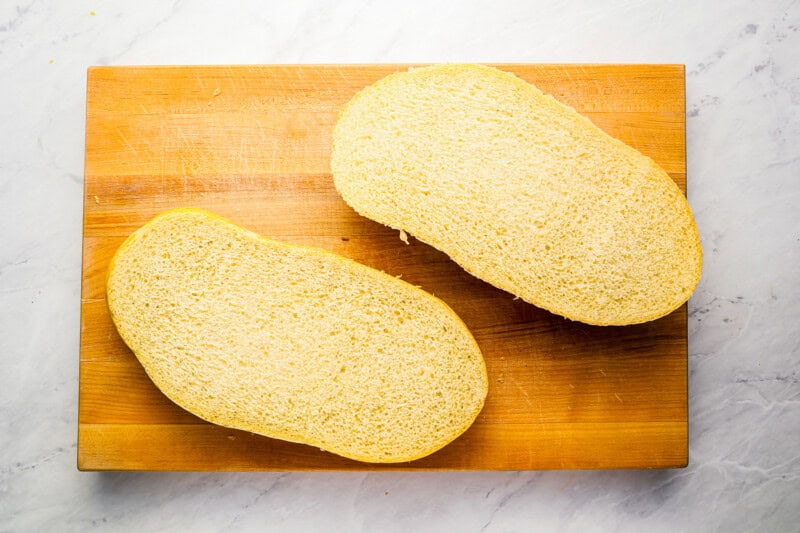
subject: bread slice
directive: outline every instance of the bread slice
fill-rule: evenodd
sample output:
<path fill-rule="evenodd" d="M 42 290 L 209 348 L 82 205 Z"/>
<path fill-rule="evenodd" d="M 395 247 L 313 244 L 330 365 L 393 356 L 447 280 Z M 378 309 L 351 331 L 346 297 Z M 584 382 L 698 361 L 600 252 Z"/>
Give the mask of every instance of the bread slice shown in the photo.
<path fill-rule="evenodd" d="M 700 278 L 702 255 L 697 228 L 685 197 L 663 169 L 641 153 L 604 133 L 586 118 L 508 72 L 480 65 L 441 65 L 392 74 L 359 92 L 342 111 L 333 135 L 332 170 L 336 187 L 346 202 L 360 214 L 410 234 L 443 251 L 470 273 L 535 305 L 571 319 L 597 325 L 623 325 L 649 321 L 670 313 L 688 300 Z"/>
<path fill-rule="evenodd" d="M 439 299 L 401 280 L 326 251 L 280 243 L 248 231 L 204 210 L 179 209 L 163 213 L 135 232 L 121 246 L 110 264 L 107 280 L 107 298 L 111 316 L 121 336 L 135 354 L 156 386 L 175 403 L 207 421 L 280 439 L 312 445 L 355 460 L 380 463 L 410 461 L 432 453 L 462 434 L 473 422 L 483 405 L 488 386 L 485 364 L 477 344 L 459 317 Z"/>

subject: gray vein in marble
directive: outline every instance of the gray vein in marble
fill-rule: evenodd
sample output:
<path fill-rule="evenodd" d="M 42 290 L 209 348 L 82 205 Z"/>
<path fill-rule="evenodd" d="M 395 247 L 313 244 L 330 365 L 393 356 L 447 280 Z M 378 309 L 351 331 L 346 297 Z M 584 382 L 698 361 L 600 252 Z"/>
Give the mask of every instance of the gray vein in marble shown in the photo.
<path fill-rule="evenodd" d="M 170 12 L 157 19 L 145 29 L 134 34 L 129 39 L 129 44 L 123 48 L 117 51 L 112 56 L 101 56 L 96 59 L 95 64 L 100 65 L 113 65 L 128 54 L 144 39 L 149 35 L 161 28 L 175 15 L 184 0 L 172 0 Z"/>
<path fill-rule="evenodd" d="M 0 32 L 10 32 L 14 30 L 20 22 L 24 20 L 30 11 L 32 6 L 37 2 L 34 0 L 26 5 L 19 5 L 15 6 L 15 15 L 0 26 Z M 3 42 L 0 39 L 0 44 Z M 0 53 L 2 53 L 1 49 Z"/>

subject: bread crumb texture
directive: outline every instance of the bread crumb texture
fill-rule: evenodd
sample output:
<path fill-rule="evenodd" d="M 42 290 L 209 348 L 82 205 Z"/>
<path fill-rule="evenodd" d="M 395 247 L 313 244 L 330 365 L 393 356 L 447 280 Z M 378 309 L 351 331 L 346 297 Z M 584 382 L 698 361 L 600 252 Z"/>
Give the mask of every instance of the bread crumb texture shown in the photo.
<path fill-rule="evenodd" d="M 250 232 L 206 211 L 179 208 L 158 216 L 131 235 L 113 257 L 107 280 L 108 305 L 117 330 L 160 390 L 180 406 L 210 422 L 276 438 L 308 444 L 359 461 L 388 463 L 415 460 L 443 447 L 469 428 L 483 406 L 488 384 L 483 356 L 470 333 L 455 313 L 437 298 L 399 279 L 325 251 L 280 243 Z"/>
<path fill-rule="evenodd" d="M 341 112 L 333 137 L 332 171 L 337 189 L 346 202 L 362 215 L 392 227 L 401 229 L 446 253 L 470 273 L 533 304 L 571 319 L 597 325 L 621 325 L 645 322 L 666 315 L 687 301 L 700 279 L 702 255 L 698 233 L 687 199 L 665 171 L 643 154 L 604 133 L 583 116 L 510 73 L 479 65 L 438 65 L 393 74 L 359 92 Z"/>

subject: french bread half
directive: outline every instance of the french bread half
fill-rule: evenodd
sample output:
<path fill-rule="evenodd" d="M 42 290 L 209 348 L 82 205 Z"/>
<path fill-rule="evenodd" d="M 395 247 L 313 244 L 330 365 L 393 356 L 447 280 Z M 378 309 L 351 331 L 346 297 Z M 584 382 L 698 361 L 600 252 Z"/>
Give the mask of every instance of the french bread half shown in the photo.
<path fill-rule="evenodd" d="M 597 325 L 624 325 L 649 321 L 668 314 L 688 300 L 701 276 L 702 253 L 697 229 L 687 199 L 666 172 L 647 156 L 604 133 L 585 117 L 512 74 L 491 67 L 475 65 L 438 65 L 393 74 L 360 91 L 342 110 L 333 135 L 332 170 L 336 187 L 346 202 L 362 215 L 405 232 L 443 251 L 472 274 L 535 305 L 571 319 Z"/>
<path fill-rule="evenodd" d="M 323 250 L 279 243 L 244 229 L 208 212 L 195 209 L 177 209 L 161 214 L 133 233 L 120 247 L 110 265 L 107 278 L 107 299 L 113 322 L 156 386 L 175 403 L 207 421 L 280 439 L 312 445 L 354 460 L 381 463 L 411 461 L 438 450 L 466 431 L 480 411 L 487 393 L 486 367 L 477 344 L 459 317 L 440 300 L 404 281 Z"/>

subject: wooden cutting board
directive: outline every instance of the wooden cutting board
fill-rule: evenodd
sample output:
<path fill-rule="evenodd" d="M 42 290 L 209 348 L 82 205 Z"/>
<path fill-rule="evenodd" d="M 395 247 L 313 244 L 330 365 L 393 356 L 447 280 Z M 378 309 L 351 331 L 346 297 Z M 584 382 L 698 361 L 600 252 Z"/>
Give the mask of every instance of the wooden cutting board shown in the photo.
<path fill-rule="evenodd" d="M 99 67 L 88 70 L 78 446 L 78 467 L 83 470 L 452 470 L 680 467 L 687 464 L 687 307 L 648 324 L 625 327 L 591 327 L 554 316 L 471 277 L 440 252 L 414 240 L 406 246 L 394 231 L 359 216 L 337 196 L 329 170 L 331 134 L 340 108 L 361 88 L 406 65 L 369 66 Z M 118 336 L 107 311 L 104 285 L 107 266 L 115 250 L 130 233 L 160 212 L 180 205 L 205 208 L 259 233 L 288 242 L 321 247 L 392 274 L 432 292 L 451 306 L 471 329 L 485 356 L 491 385 L 485 407 L 472 428 L 441 451 L 412 463 L 379 466 L 358 463 L 309 447 L 210 425 L 174 405 L 154 387 L 138 362 Z M 685 128 L 684 67 L 679 65 L 513 65 L 500 65 L 585 114 L 600 127 L 655 159 L 685 191 Z"/>

